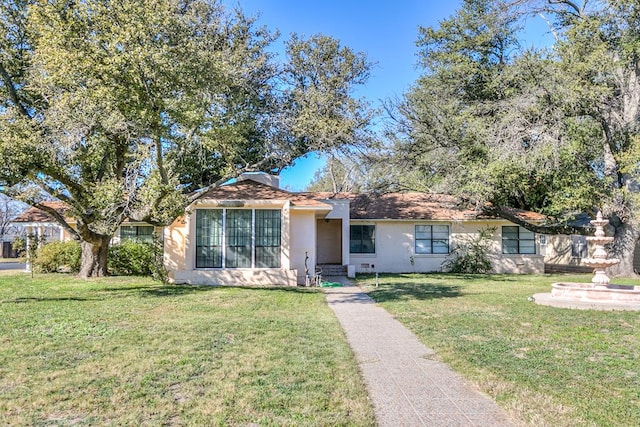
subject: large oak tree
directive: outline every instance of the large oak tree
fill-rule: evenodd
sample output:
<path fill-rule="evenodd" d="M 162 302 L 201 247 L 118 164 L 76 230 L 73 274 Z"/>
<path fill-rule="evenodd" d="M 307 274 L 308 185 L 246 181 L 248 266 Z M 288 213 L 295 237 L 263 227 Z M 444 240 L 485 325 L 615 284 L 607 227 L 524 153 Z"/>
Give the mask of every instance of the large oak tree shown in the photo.
<path fill-rule="evenodd" d="M 615 274 L 633 275 L 634 249 L 640 235 L 640 209 L 638 194 L 640 170 L 640 5 L 635 1 L 514 0 L 510 1 L 464 0 L 461 9 L 436 27 L 421 28 L 418 43 L 424 74 L 391 112 L 396 122 L 396 160 L 404 170 L 412 169 L 412 173 L 397 178 L 417 187 L 456 193 L 482 206 L 491 201 L 495 213 L 517 222 L 502 205 L 540 211 L 558 219 L 558 223 L 540 227 L 521 223 L 537 232 L 585 232 L 569 227 L 563 220 L 578 212 L 602 210 L 609 217 L 614 228 L 613 254 L 623 260 Z M 527 47 L 521 42 L 524 19 L 542 13 L 557 41 L 550 47 Z"/>
<path fill-rule="evenodd" d="M 282 64 L 266 49 L 276 36 L 237 10 L 229 11 L 213 0 L 7 0 L 0 7 L 0 183 L 3 192 L 48 212 L 79 241 L 82 247 L 81 277 L 105 275 L 108 243 L 118 226 L 127 218 L 161 225 L 169 223 L 200 193 L 194 190 L 216 185 L 247 170 L 277 172 L 303 154 L 357 142 L 366 132 L 370 117 L 365 104 L 351 96 L 353 86 L 366 81 L 370 66 L 365 56 L 339 44 L 338 40 L 320 35 L 305 39 L 293 35 L 287 46 L 287 60 Z M 67 214 L 76 221 L 73 228 L 66 217 L 40 203 L 49 198 L 61 199 L 71 207 Z"/>

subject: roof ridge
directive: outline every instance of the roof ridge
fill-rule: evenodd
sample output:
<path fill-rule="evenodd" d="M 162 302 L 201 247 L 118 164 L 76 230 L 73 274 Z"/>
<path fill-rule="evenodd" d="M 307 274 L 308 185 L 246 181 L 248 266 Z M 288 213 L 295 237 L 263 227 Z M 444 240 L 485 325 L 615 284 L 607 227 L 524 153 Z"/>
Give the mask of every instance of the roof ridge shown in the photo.
<path fill-rule="evenodd" d="M 264 187 L 282 192 L 289 194 L 299 194 L 301 193 L 291 191 L 278 187 L 270 185 L 257 181 L 248 178 L 240 181 L 236 181 L 231 183 L 226 183 L 219 186 L 217 188 L 223 187 L 234 186 L 245 184 L 255 185 Z"/>

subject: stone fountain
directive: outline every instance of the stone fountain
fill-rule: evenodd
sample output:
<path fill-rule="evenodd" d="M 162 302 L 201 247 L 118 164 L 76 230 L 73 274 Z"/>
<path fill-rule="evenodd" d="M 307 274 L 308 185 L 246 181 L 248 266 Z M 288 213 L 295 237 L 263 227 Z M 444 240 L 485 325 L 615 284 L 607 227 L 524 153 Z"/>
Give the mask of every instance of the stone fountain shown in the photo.
<path fill-rule="evenodd" d="M 582 260 L 582 265 L 594 268 L 594 274 L 591 283 L 575 283 L 569 282 L 553 283 L 551 293 L 537 294 L 533 296 L 534 301 L 538 304 L 569 308 L 611 310 L 640 310 L 640 286 L 620 285 L 611 284 L 605 269 L 620 263 L 619 259 L 609 258 L 605 245 L 610 244 L 615 238 L 605 236 L 604 227 L 610 222 L 602 217 L 602 213 L 598 212 L 596 219 L 590 222 L 595 228 L 595 235 L 586 238 L 589 243 L 595 245 L 591 257 Z"/>

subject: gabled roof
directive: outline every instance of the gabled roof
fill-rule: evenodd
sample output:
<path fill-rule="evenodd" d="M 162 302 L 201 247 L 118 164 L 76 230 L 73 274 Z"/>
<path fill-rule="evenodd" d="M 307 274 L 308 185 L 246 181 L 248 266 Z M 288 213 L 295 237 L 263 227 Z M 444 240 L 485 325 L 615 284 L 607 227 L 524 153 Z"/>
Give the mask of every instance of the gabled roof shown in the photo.
<path fill-rule="evenodd" d="M 245 180 L 212 188 L 199 197 L 198 200 L 204 200 L 209 199 L 221 201 L 242 200 L 289 200 L 293 206 L 304 207 L 324 207 L 331 208 L 328 204 L 324 203 L 310 193 L 297 193 L 291 192 L 257 182 L 250 179 Z"/>
<path fill-rule="evenodd" d="M 17 223 L 52 223 L 57 221 L 52 216 L 36 207 L 30 207 L 15 218 L 14 218 L 12 222 Z M 69 205 L 60 201 L 46 201 L 40 203 L 43 205 L 54 209 L 62 215 L 64 216 L 70 209 Z"/>

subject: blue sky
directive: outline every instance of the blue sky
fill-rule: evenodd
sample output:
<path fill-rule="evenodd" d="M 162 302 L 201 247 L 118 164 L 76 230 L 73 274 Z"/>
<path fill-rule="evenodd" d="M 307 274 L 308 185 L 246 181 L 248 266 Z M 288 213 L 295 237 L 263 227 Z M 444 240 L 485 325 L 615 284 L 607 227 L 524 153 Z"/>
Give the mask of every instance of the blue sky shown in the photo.
<path fill-rule="evenodd" d="M 400 95 L 417 79 L 419 72 L 415 67 L 417 50 L 415 44 L 418 34 L 418 26 L 437 26 L 438 22 L 451 16 L 460 5 L 460 0 L 369 0 L 323 0 L 319 1 L 297 0 L 223 0 L 229 6 L 239 5 L 249 16 L 258 16 L 258 23 L 271 29 L 280 31 L 280 38 L 271 49 L 281 53 L 283 43 L 293 31 L 304 37 L 319 33 L 337 38 L 345 45 L 357 51 L 366 53 L 370 61 L 376 63 L 367 84 L 354 94 L 359 97 L 365 97 L 375 106 L 385 99 Z M 303 190 L 324 163 L 317 155 L 310 155 L 305 158 L 297 160 L 293 166 L 284 170 L 281 175 L 281 185 L 291 190 Z M 544 30 L 536 31 L 543 22 L 538 22 L 533 33 L 543 34 Z"/>

